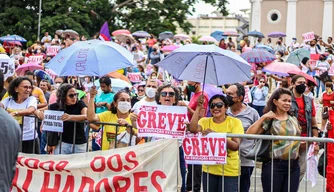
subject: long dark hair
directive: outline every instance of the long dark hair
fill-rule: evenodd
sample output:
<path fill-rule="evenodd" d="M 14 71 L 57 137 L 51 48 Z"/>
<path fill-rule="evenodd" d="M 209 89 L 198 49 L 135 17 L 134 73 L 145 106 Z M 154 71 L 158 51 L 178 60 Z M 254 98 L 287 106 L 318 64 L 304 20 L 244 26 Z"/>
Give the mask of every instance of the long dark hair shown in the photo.
<path fill-rule="evenodd" d="M 213 101 L 213 100 L 218 99 L 223 100 L 221 101 L 225 104 L 224 105 L 223 107 L 228 108 L 228 102 L 225 96 L 223 95 L 217 94 L 213 96 L 212 96 L 209 101 L 209 106 L 207 106 L 211 109 L 210 107 Z M 227 115 L 229 114 L 225 113 L 226 116 L 229 116 Z"/>
<path fill-rule="evenodd" d="M 287 89 L 283 88 L 277 88 L 279 89 L 275 90 L 267 102 L 267 104 L 263 111 L 264 113 L 268 113 L 269 111 L 273 111 L 275 113 L 277 112 L 277 108 L 273 101 L 273 100 L 277 100 L 282 96 L 280 95 L 284 95 L 284 94 L 292 96 L 291 91 Z M 291 115 L 289 111 L 288 113 L 290 115 Z"/>
<path fill-rule="evenodd" d="M 15 100 L 13 101 L 17 101 L 18 97 L 18 93 L 15 89 L 23 82 L 21 81 L 25 81 L 25 80 L 30 82 L 31 86 L 33 86 L 33 84 L 32 80 L 31 80 L 27 77 L 18 77 L 16 78 L 12 81 L 11 82 L 9 86 L 8 91 L 9 96 L 10 96 Z M 29 96 L 31 96 L 33 90 L 31 90 L 31 92 Z"/>
<path fill-rule="evenodd" d="M 114 96 L 113 101 L 110 107 L 110 111 L 114 114 L 117 114 L 117 106 L 115 106 L 115 104 L 119 98 L 122 93 L 125 93 L 129 95 L 131 99 L 131 95 L 125 90 L 121 90 L 117 92 Z"/>
<path fill-rule="evenodd" d="M 160 100 L 159 102 L 160 98 L 160 95 L 162 90 L 166 88 L 172 88 L 174 90 L 175 94 L 175 103 L 172 105 L 177 105 L 178 101 L 179 101 L 180 95 L 179 89 L 175 87 L 170 84 L 165 85 L 161 86 L 160 86 L 157 91 L 155 98 L 155 99 L 157 103 L 157 104 L 161 105 Z"/>
<path fill-rule="evenodd" d="M 57 101 L 56 101 L 59 107 L 59 110 L 66 110 L 66 101 L 67 93 L 70 89 L 75 88 L 75 86 L 71 84 L 65 83 L 63 83 L 58 89 L 56 94 L 57 98 Z"/>

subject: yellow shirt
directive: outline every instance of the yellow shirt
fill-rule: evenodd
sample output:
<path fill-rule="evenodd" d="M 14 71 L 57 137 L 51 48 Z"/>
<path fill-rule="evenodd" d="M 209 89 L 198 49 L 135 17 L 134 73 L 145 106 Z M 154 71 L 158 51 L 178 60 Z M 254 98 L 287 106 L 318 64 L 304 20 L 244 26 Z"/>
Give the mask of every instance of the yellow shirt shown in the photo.
<path fill-rule="evenodd" d="M 227 116 L 226 120 L 222 123 L 218 124 L 214 122 L 212 117 L 208 118 L 204 118 L 200 119 L 198 123 L 202 128 L 203 131 L 209 128 L 214 131 L 220 133 L 244 134 L 244 130 L 241 122 L 239 119 Z M 223 165 L 203 165 L 202 168 L 203 172 L 209 173 L 215 175 L 222 175 L 222 168 L 224 165 L 224 176 L 239 176 L 239 170 L 240 162 L 238 151 L 233 151 L 228 149 L 227 152 L 227 164 Z M 232 138 L 227 138 L 230 139 Z"/>
<path fill-rule="evenodd" d="M 37 103 L 47 103 L 46 99 L 43 92 L 40 88 L 36 87 L 35 86 L 32 92 L 32 95 L 36 97 L 37 101 Z M 2 100 L 2 101 L 8 97 L 9 97 L 8 90 L 3 97 Z"/>
<path fill-rule="evenodd" d="M 105 125 L 103 131 L 102 150 L 108 150 L 110 145 L 110 143 L 107 138 L 107 133 L 111 134 L 109 133 L 115 134 L 116 132 L 116 126 L 109 125 Z M 110 111 L 106 111 L 99 114 L 98 113 L 99 120 L 100 122 L 111 123 L 117 123 L 118 118 L 117 115 L 118 114 L 114 114 Z M 126 127 L 122 126 L 123 127 L 118 127 L 118 130 L 117 135 L 118 135 L 123 132 L 126 131 Z M 125 120 L 131 125 L 130 114 Z"/>

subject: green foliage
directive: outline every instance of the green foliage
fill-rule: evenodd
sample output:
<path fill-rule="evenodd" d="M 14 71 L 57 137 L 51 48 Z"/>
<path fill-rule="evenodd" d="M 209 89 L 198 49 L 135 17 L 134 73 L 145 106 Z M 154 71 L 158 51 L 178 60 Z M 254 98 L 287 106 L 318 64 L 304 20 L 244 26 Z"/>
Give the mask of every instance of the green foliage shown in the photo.
<path fill-rule="evenodd" d="M 41 29 L 41 37 L 45 31 L 49 31 L 52 35 L 57 29 L 72 29 L 76 31 L 81 35 L 88 37 L 92 36 L 99 32 L 100 28 L 105 21 L 109 21 L 109 27 L 111 32 L 117 29 L 128 29 L 132 31 L 142 30 L 147 31 L 156 35 L 163 31 L 176 31 L 177 26 L 181 27 L 185 32 L 189 32 L 192 26 L 186 19 L 186 15 L 191 15 L 193 5 L 200 0 L 116 0 L 112 1 L 108 0 L 42 0 Z M 22 36 L 29 40 L 37 40 L 39 0 L 0 0 L 0 35 L 17 34 Z M 226 5 L 228 0 L 204 0 L 204 2 L 209 3 L 217 7 L 219 11 L 225 15 L 227 14 Z"/>

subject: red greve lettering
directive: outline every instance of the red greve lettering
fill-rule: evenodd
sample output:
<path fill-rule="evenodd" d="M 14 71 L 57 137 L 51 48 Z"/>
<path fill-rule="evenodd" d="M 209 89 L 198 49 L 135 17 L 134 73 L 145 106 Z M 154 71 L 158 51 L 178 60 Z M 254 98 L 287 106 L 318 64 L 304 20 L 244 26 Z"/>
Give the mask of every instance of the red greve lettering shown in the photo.
<path fill-rule="evenodd" d="M 85 49 L 80 49 L 80 50 L 77 57 L 78 57 L 77 61 L 76 62 L 76 71 L 85 71 L 86 69 L 86 63 L 88 55 L 89 48 Z"/>
<path fill-rule="evenodd" d="M 144 128 L 149 128 L 147 129 L 155 128 L 173 130 L 173 128 L 176 122 L 178 122 L 178 126 L 176 127 L 176 131 L 185 131 L 186 127 L 185 123 L 184 125 L 184 121 L 186 118 L 186 114 L 168 113 L 164 113 L 162 112 L 158 113 L 150 111 L 140 111 L 138 114 L 138 119 L 137 123 L 139 127 Z M 166 121 L 167 119 L 167 123 L 166 125 Z"/>
<path fill-rule="evenodd" d="M 197 138 L 193 137 L 195 138 L 184 138 L 183 143 L 183 147 L 185 155 L 190 156 L 188 155 L 197 156 L 224 156 L 226 155 L 226 151 L 224 147 L 226 140 L 223 138 L 211 138 L 205 137 Z M 218 149 L 218 153 L 216 155 L 216 149 Z M 210 150 L 207 150 L 209 146 Z"/>

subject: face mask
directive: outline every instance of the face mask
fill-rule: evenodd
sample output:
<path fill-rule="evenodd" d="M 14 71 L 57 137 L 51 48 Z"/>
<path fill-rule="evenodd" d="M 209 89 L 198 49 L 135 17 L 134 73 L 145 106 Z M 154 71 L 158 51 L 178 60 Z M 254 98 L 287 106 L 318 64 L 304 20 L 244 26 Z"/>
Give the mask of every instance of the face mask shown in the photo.
<path fill-rule="evenodd" d="M 145 90 L 145 92 L 146 96 L 150 98 L 154 98 L 156 94 L 156 89 L 149 87 L 148 86 Z"/>
<path fill-rule="evenodd" d="M 151 79 L 158 79 L 156 78 L 158 77 L 155 76 L 151 77 Z"/>
<path fill-rule="evenodd" d="M 146 96 L 144 95 L 140 96 L 137 96 L 137 99 L 140 100 Z"/>
<path fill-rule="evenodd" d="M 60 83 L 56 83 L 54 86 L 55 89 L 58 89 L 61 84 Z"/>
<path fill-rule="evenodd" d="M 300 94 L 303 94 L 304 93 L 306 89 L 306 85 L 304 84 L 299 84 L 301 85 L 297 85 L 295 88 L 296 92 Z"/>
<path fill-rule="evenodd" d="M 281 42 L 278 42 L 279 47 L 281 44 Z"/>
<path fill-rule="evenodd" d="M 276 59 L 279 59 L 280 57 L 280 55 L 275 55 Z"/>
<path fill-rule="evenodd" d="M 155 48 L 153 48 L 153 52 L 156 52 L 158 50 Z"/>
<path fill-rule="evenodd" d="M 262 70 L 257 70 L 257 75 L 261 75 L 262 74 Z"/>
<path fill-rule="evenodd" d="M 227 95 L 226 98 L 229 106 L 231 106 L 235 104 L 234 100 L 233 102 L 233 97 L 232 97 L 229 95 Z"/>
<path fill-rule="evenodd" d="M 188 86 L 188 90 L 191 92 L 195 92 L 196 88 L 195 86 L 189 85 Z"/>
<path fill-rule="evenodd" d="M 89 82 L 89 78 L 85 78 L 85 82 L 89 83 L 87 82 Z"/>
<path fill-rule="evenodd" d="M 252 73 L 251 72 L 251 76 L 254 76 L 256 74 Z"/>
<path fill-rule="evenodd" d="M 118 105 L 117 107 L 120 112 L 124 114 L 128 112 L 129 112 L 130 108 L 131 110 L 131 106 L 130 102 L 124 101 L 120 101 L 119 100 Z"/>
<path fill-rule="evenodd" d="M 37 53 L 41 53 L 41 50 L 37 50 Z"/>

